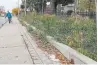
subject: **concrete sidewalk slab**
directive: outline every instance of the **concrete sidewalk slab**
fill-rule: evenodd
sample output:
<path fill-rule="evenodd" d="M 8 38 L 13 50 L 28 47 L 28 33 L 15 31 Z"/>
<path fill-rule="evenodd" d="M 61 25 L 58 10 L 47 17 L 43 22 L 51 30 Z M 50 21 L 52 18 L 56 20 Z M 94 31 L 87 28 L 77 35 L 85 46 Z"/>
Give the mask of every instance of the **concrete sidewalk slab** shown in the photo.
<path fill-rule="evenodd" d="M 0 29 L 0 64 L 59 64 L 59 62 L 56 62 L 50 59 L 49 58 L 50 55 L 47 54 L 39 48 L 37 46 L 36 41 L 35 43 L 34 39 L 32 39 L 30 34 L 28 32 L 26 28 L 19 23 L 18 19 L 14 17 L 13 20 L 13 22 L 11 24 L 7 23 Z"/>
<path fill-rule="evenodd" d="M 23 47 L 25 46 L 17 46 L 19 47 L 15 47 L 5 48 L 0 48 L 0 64 L 23 64 L 27 63 L 25 64 L 29 63 L 27 64 L 31 63 L 32 63 L 32 62 L 28 56 L 29 56 L 28 53 L 28 51 Z"/>
<path fill-rule="evenodd" d="M 10 23 L 6 23 L 0 30 L 0 64 L 32 64 L 33 63 L 31 58 L 26 47 L 24 43 L 21 35 L 17 25 L 18 24 L 16 20 L 14 19 L 13 18 L 13 23 L 9 24 Z"/>

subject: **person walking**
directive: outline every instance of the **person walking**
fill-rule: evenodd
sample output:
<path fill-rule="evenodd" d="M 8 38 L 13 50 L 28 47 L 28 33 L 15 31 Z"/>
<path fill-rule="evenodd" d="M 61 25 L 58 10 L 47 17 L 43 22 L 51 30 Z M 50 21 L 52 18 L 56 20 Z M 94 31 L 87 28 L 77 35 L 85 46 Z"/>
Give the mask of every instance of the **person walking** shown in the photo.
<path fill-rule="evenodd" d="M 9 23 L 11 23 L 12 19 L 12 15 L 9 11 L 6 13 L 6 17 L 8 18 Z"/>

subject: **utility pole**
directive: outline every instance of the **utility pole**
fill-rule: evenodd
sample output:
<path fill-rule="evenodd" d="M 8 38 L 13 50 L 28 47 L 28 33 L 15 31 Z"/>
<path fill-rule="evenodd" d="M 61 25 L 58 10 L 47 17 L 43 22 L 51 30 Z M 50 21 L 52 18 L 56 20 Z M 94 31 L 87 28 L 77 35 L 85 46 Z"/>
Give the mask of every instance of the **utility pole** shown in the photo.
<path fill-rule="evenodd" d="M 26 0 L 25 0 L 25 17 L 27 13 L 26 12 L 27 11 L 26 6 Z"/>
<path fill-rule="evenodd" d="M 44 0 L 42 0 L 42 14 L 44 14 Z"/>

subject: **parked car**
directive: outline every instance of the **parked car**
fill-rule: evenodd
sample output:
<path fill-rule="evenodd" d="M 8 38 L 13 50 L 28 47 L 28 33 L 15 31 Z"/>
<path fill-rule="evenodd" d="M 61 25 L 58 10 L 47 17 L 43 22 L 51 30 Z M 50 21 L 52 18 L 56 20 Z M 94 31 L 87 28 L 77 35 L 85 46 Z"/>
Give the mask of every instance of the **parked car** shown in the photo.
<path fill-rule="evenodd" d="M 1 14 L 2 17 L 4 17 L 4 14 Z"/>

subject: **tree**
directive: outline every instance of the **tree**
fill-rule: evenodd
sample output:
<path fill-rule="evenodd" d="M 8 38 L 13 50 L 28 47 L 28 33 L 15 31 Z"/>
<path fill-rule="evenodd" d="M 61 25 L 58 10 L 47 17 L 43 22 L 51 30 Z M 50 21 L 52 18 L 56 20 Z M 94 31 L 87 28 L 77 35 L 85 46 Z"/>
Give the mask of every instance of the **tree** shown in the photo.
<path fill-rule="evenodd" d="M 18 15 L 19 8 L 13 8 L 12 11 L 13 14 Z"/>
<path fill-rule="evenodd" d="M 78 9 L 81 10 L 85 10 L 92 11 L 96 11 L 96 7 L 95 0 L 77 0 L 78 2 Z"/>
<path fill-rule="evenodd" d="M 25 7 L 22 3 L 21 8 L 22 9 L 26 8 Z"/>
<path fill-rule="evenodd" d="M 37 12 L 42 11 L 42 1 L 44 0 L 27 0 L 26 2 L 27 6 L 26 7 L 30 9 L 31 12 L 33 9 L 34 8 Z M 22 0 L 22 4 L 25 5 L 25 0 Z"/>
<path fill-rule="evenodd" d="M 41 12 L 43 13 L 45 8 L 46 8 L 46 5 L 47 1 L 49 2 L 50 1 L 52 3 L 52 7 L 51 7 L 53 11 L 54 14 L 56 14 L 57 6 L 59 4 L 63 4 L 64 6 L 68 4 L 70 4 L 74 2 L 74 0 L 32 0 L 28 0 L 26 1 L 27 5 L 27 9 L 28 7 L 31 11 L 33 7 L 34 9 L 35 7 L 35 9 L 38 13 Z M 24 0 L 22 0 L 22 1 L 24 5 Z"/>
<path fill-rule="evenodd" d="M 88 11 L 90 19 L 91 18 L 94 16 L 95 19 L 96 6 L 95 0 L 76 0 L 78 1 L 77 10 L 84 11 Z"/>

